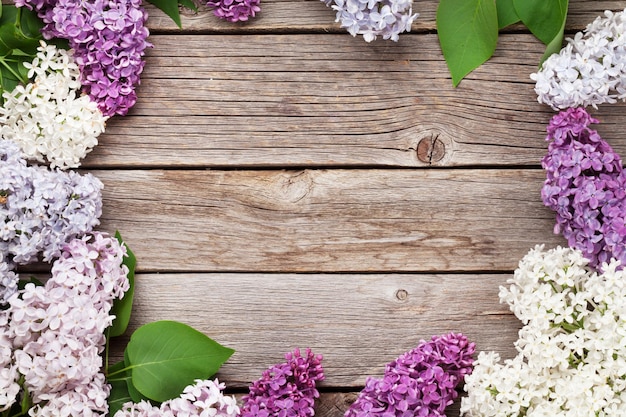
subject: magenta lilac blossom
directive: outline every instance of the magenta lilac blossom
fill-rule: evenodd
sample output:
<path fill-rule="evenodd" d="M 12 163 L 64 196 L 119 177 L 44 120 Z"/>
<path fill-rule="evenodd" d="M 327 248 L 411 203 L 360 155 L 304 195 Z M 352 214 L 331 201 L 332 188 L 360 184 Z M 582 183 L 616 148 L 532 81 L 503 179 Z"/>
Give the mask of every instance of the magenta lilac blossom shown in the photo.
<path fill-rule="evenodd" d="M 323 369 L 321 364 L 322 356 L 313 354 L 308 348 L 302 356 L 298 348 L 292 353 L 285 354 L 286 362 L 277 364 L 264 371 L 261 378 L 253 383 L 249 389 L 249 394 L 243 397 L 240 417 L 314 417 L 314 400 L 320 396 L 315 384 L 324 379 Z"/>
<path fill-rule="evenodd" d="M 547 129 L 548 133 L 546 140 L 550 141 L 547 155 L 543 158 L 542 163 L 547 175 L 542 191 L 542 198 L 545 205 L 556 212 L 555 233 L 562 233 L 567 240 L 570 247 L 579 249 L 590 262 L 591 267 L 599 268 L 613 258 L 620 260 L 622 264 L 626 263 L 626 177 L 623 171 L 621 158 L 598 133 L 589 127 L 593 123 L 599 123 L 582 108 L 571 108 L 554 116 Z"/>
<path fill-rule="evenodd" d="M 260 0 L 208 0 L 207 5 L 213 8 L 215 16 L 230 22 L 246 21 L 251 18 L 255 17 L 256 13 L 260 12 Z"/>
<path fill-rule="evenodd" d="M 84 93 L 88 94 L 105 116 L 125 115 L 136 102 L 136 94 L 135 89 L 139 84 L 144 65 L 143 57 L 146 49 L 151 46 L 147 41 L 149 32 L 145 25 L 147 18 L 147 14 L 141 4 L 141 0 L 96 0 L 90 1 L 68 0 L 59 1 L 41 0 L 16 0 L 17 7 L 24 6 L 36 11 L 45 24 L 42 33 L 47 40 L 55 37 L 69 40 L 69 45 L 74 51 L 74 59 L 79 66 Z"/>
<path fill-rule="evenodd" d="M 415 348 L 403 354 L 395 360 L 387 364 L 383 378 L 368 377 L 365 388 L 361 391 L 357 399 L 345 413 L 345 417 L 368 417 L 445 416 L 445 409 L 458 395 L 456 388 L 473 369 L 473 356 L 476 345 L 461 334 L 451 333 L 443 336 L 433 336 L 430 341 L 423 341 Z"/>

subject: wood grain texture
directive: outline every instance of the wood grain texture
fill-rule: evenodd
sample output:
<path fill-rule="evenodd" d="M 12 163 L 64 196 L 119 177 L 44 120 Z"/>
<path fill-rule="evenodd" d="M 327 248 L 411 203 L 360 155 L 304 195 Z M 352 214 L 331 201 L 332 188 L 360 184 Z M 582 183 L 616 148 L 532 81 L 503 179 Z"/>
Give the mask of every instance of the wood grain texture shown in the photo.
<path fill-rule="evenodd" d="M 292 32 L 346 33 L 335 21 L 335 13 L 320 0 L 262 0 L 261 6 L 262 10 L 256 17 L 248 22 L 233 24 L 217 19 L 208 8 L 202 5 L 204 2 L 196 1 L 200 6 L 197 13 L 182 8 L 182 18 L 183 30 L 194 32 L 200 31 L 207 32 L 236 33 L 265 32 Z M 566 31 L 581 30 L 597 16 L 602 14 L 604 10 L 623 10 L 626 6 L 623 1 L 615 0 L 593 0 L 571 0 L 570 4 Z M 413 7 L 413 11 L 420 14 L 412 26 L 412 32 L 434 31 L 436 27 L 435 23 L 438 0 L 416 0 Z M 146 7 L 150 17 L 148 24 L 150 29 L 154 32 L 176 32 L 180 30 L 170 19 L 154 6 L 147 3 Z M 509 30 L 520 30 L 518 26 L 514 26 Z"/>
<path fill-rule="evenodd" d="M 154 36 L 155 47 L 149 53 L 137 104 L 128 116 L 110 119 L 98 146 L 83 164 L 88 167 L 265 167 L 476 166 L 538 165 L 546 150 L 545 128 L 554 111 L 537 103 L 530 75 L 535 69 L 543 48 L 531 35 L 505 35 L 494 58 L 472 73 L 455 90 L 434 34 L 406 37 L 399 42 L 369 45 L 344 35 Z M 617 150 L 626 153 L 626 130 L 617 128 L 623 121 L 625 104 L 603 106 L 597 113 L 602 122 L 598 128 Z M 417 149 L 436 139 L 444 149 L 437 158 L 419 157 Z"/>
<path fill-rule="evenodd" d="M 339 389 L 361 389 L 367 376 L 383 375 L 384 365 L 431 336 L 463 331 L 482 350 L 493 350 L 505 357 L 515 356 L 514 342 L 521 324 L 498 298 L 499 285 L 504 285 L 513 274 L 449 274 L 445 275 L 399 274 L 343 275 L 339 274 L 138 274 L 136 281 L 136 298 L 130 331 L 145 323 L 160 320 L 177 320 L 190 325 L 237 352 L 222 366 L 217 376 L 232 389 L 242 389 L 261 376 L 262 371 L 271 365 L 284 360 L 283 354 L 295 348 L 311 348 L 315 353 L 322 354 L 326 378 L 321 387 L 327 391 Z M 119 358 L 126 339 L 116 343 L 116 353 Z"/>
<path fill-rule="evenodd" d="M 562 243 L 561 237 L 552 234 L 553 214 L 541 204 L 540 190 L 544 174 L 542 170 L 322 170 L 274 171 L 130 170 L 93 172 L 105 183 L 103 229 L 110 231 L 121 230 L 140 261 L 139 268 L 143 271 L 240 271 L 297 272 L 444 271 L 498 271 L 514 269 L 522 256 L 535 244 L 542 243 L 552 246 Z"/>

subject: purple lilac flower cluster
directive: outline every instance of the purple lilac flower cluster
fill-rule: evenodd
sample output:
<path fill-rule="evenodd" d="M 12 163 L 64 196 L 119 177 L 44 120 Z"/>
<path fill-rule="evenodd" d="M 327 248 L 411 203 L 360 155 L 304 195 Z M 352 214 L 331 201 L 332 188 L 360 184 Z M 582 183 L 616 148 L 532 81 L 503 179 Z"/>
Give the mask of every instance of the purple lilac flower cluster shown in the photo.
<path fill-rule="evenodd" d="M 286 362 L 275 365 L 264 371 L 261 378 L 253 383 L 249 389 L 249 394 L 243 397 L 243 404 L 240 415 L 242 417 L 314 417 L 314 400 L 320 396 L 315 384 L 324 379 L 323 369 L 321 364 L 322 356 L 313 354 L 309 348 L 302 357 L 298 348 L 292 353 L 285 354 Z"/>
<path fill-rule="evenodd" d="M 127 250 L 117 240 L 104 234 L 96 232 L 71 241 L 63 246 L 60 258 L 55 261 L 52 268 L 52 276 L 43 287 L 28 283 L 23 290 L 9 299 L 8 309 L 0 311 L 0 392 L 0 410 L 7 409 L 17 401 L 21 384 L 35 406 L 28 411 L 30 416 L 47 416 L 94 415 L 105 414 L 108 410 L 107 400 L 110 388 L 102 372 L 102 354 L 105 344 L 104 330 L 112 323 L 114 316 L 109 315 L 114 299 L 122 297 L 129 287 L 128 269 L 122 262 Z"/>
<path fill-rule="evenodd" d="M 125 115 L 136 102 L 135 88 L 139 84 L 144 65 L 143 56 L 146 48 L 152 46 L 146 41 L 150 31 L 145 27 L 147 14 L 141 5 L 141 0 L 95 0 L 89 1 L 67 0 L 62 1 L 50 0 L 15 0 L 16 7 L 25 6 L 36 11 L 45 24 L 42 33 L 48 39 L 55 37 L 69 40 L 70 47 L 74 50 L 74 57 L 80 69 L 82 87 L 106 117 L 116 114 Z"/>
<path fill-rule="evenodd" d="M 548 134 L 546 140 L 550 141 L 547 155 L 543 158 L 542 163 L 547 175 L 542 191 L 542 198 L 545 205 L 556 212 L 555 233 L 562 233 L 567 240 L 570 247 L 581 250 L 593 268 L 597 268 L 614 258 L 621 261 L 622 265 L 626 264 L 626 177 L 623 171 L 620 156 L 588 125 L 599 122 L 590 116 L 584 108 L 571 108 L 554 116 L 547 127 Z"/>
<path fill-rule="evenodd" d="M 476 345 L 461 334 L 451 333 L 443 336 L 433 336 L 430 341 L 423 341 L 415 348 L 405 353 L 387 365 L 382 379 L 368 377 L 365 388 L 361 391 L 358 398 L 345 413 L 345 417 L 366 417 L 445 416 L 445 409 L 458 395 L 456 388 L 466 375 L 471 374 L 473 367 L 473 356 Z"/>
<path fill-rule="evenodd" d="M 102 209 L 101 189 L 103 185 L 97 178 L 90 174 L 81 175 L 72 171 L 65 172 L 40 166 L 27 166 L 19 148 L 14 142 L 7 140 L 0 140 L 0 251 L 3 255 L 0 262 L 10 269 L 16 264 L 24 264 L 36 261 L 43 255 L 43 260 L 47 262 L 59 256 L 62 246 L 73 238 L 89 232 L 98 224 Z M 7 275 L 3 273 L 0 277 L 0 290 L 7 286 L 3 282 Z M 11 294 L 0 293 L 0 301 Z M 0 267 L 0 272 L 8 268 Z"/>
<path fill-rule="evenodd" d="M 260 12 L 260 0 L 207 0 L 207 6 L 214 8 L 214 13 L 217 17 L 231 22 L 246 21 L 255 16 L 257 12 Z"/>

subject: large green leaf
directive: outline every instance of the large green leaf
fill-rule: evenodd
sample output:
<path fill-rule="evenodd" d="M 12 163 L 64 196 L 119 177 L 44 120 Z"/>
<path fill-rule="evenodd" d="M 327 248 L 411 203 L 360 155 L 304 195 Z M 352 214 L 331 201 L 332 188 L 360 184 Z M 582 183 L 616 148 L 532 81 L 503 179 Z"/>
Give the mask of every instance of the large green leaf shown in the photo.
<path fill-rule="evenodd" d="M 118 230 L 115 235 L 115 236 L 120 243 L 126 245 L 127 256 L 124 257 L 123 264 L 127 266 L 129 270 L 127 277 L 129 278 L 130 287 L 125 293 L 123 298 L 115 300 L 110 314 L 115 315 L 115 318 L 109 331 L 109 336 L 114 337 L 122 335 L 126 330 L 131 316 L 134 293 L 135 270 L 137 261 L 135 255 L 124 242 Z"/>
<path fill-rule="evenodd" d="M 500 30 L 508 26 L 520 21 L 520 19 L 516 12 L 513 0 L 496 0 L 497 11 L 498 19 L 498 26 Z"/>
<path fill-rule="evenodd" d="M 568 0 L 513 0 L 516 11 L 521 20 L 535 36 L 545 44 L 549 44 L 557 38 L 562 29 L 567 16 L 568 6 Z"/>
<path fill-rule="evenodd" d="M 178 396 L 186 386 L 191 384 L 196 379 L 206 379 L 214 375 L 225 361 L 231 356 L 234 351 L 219 344 L 200 332 L 182 323 L 171 321 L 158 321 L 142 326 L 133 333 L 126 349 L 127 357 L 127 364 L 131 371 L 133 386 L 143 395 L 153 400 L 161 402 Z"/>
<path fill-rule="evenodd" d="M 490 58 L 496 49 L 498 36 L 498 18 L 495 0 L 441 0 L 437 10 L 437 30 L 442 51 L 451 74 L 454 87 L 458 84 L 465 76 Z"/>

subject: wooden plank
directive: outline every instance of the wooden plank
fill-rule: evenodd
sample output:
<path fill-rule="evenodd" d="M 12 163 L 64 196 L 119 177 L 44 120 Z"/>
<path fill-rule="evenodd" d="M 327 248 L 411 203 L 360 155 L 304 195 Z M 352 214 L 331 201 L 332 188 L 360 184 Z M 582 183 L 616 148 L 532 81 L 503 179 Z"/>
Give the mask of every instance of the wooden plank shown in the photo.
<path fill-rule="evenodd" d="M 160 320 L 177 320 L 188 324 L 236 352 L 223 366 L 217 376 L 232 389 L 246 388 L 250 382 L 259 378 L 263 370 L 275 363 L 284 361 L 284 353 L 298 347 L 309 347 L 316 353 L 322 354 L 326 378 L 320 387 L 327 391 L 339 389 L 361 389 L 367 376 L 381 376 L 385 365 L 423 340 L 451 332 L 462 332 L 477 344 L 477 349 L 498 351 L 504 358 L 516 355 L 513 345 L 521 324 L 498 298 L 499 285 L 505 285 L 511 274 L 470 274 L 434 275 L 408 274 L 367 274 L 363 275 L 325 274 L 138 274 L 136 281 L 136 295 L 129 333 L 142 324 Z M 116 341 L 114 354 L 119 358 L 126 343 L 125 339 Z"/>
<path fill-rule="evenodd" d="M 145 166 L 150 167 L 260 167 L 449 166 L 538 165 L 546 150 L 545 127 L 554 113 L 548 106 L 538 104 L 529 75 L 535 70 L 543 49 L 531 35 L 508 35 L 503 37 L 499 51 L 493 59 L 468 76 L 457 89 L 453 87 L 435 35 L 409 37 L 396 44 L 370 45 L 339 35 L 164 36 L 154 37 L 155 47 L 149 54 L 137 104 L 128 116 L 113 118 L 100 138 L 100 144 L 84 162 L 87 167 Z M 620 129 L 626 104 L 603 106 L 597 113 L 604 123 L 598 127 L 602 135 L 611 133 L 611 142 L 618 152 L 626 153 L 626 130 Z"/>
<path fill-rule="evenodd" d="M 563 243 L 562 238 L 552 234 L 555 215 L 541 204 L 540 191 L 544 174 L 542 170 L 335 170 L 259 171 L 145 170 L 93 171 L 105 184 L 102 229 L 110 231 L 120 230 L 138 256 L 141 271 L 267 271 L 271 272 L 410 271 L 498 271 L 514 269 L 522 256 L 535 244 L 542 243 L 552 246 Z"/>
<path fill-rule="evenodd" d="M 323 33 L 346 33 L 335 21 L 335 12 L 326 7 L 324 3 L 318 0 L 262 0 L 261 6 L 262 10 L 254 19 L 245 23 L 234 24 L 217 19 L 207 7 L 201 5 L 197 13 L 184 9 L 182 11 L 182 22 L 184 31 L 212 31 L 225 33 L 260 32 L 274 32 L 313 31 Z M 617 0 L 603 1 L 571 0 L 567 26 L 568 31 L 582 29 L 605 10 L 623 10 L 625 6 L 623 1 Z M 414 2 L 413 11 L 420 14 L 412 26 L 412 32 L 432 31 L 436 28 L 435 19 L 438 0 L 420 0 Z M 175 32 L 180 30 L 167 16 L 150 4 L 145 4 L 150 17 L 148 24 L 152 32 Z M 519 26 L 512 29 L 518 30 Z"/>

